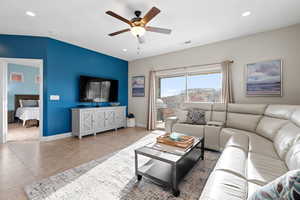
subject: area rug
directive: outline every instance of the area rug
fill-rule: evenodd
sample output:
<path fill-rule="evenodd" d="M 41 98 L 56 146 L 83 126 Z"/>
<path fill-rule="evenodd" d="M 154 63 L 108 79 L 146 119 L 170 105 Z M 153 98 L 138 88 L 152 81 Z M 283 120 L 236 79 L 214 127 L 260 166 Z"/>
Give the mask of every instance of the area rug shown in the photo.
<path fill-rule="evenodd" d="M 206 151 L 204 161 L 199 161 L 195 166 L 181 182 L 179 186 L 181 193 L 179 197 L 175 198 L 172 194 L 169 188 L 157 185 L 147 178 L 143 178 L 140 182 L 136 180 L 134 166 L 134 149 L 138 148 L 153 142 L 160 132 L 153 132 L 138 141 L 124 149 L 108 157 L 97 159 L 42 180 L 34 183 L 25 187 L 26 194 L 30 200 L 117 200 L 140 200 L 144 199 L 151 200 L 170 200 L 174 199 L 183 200 L 198 200 L 199 197 L 208 177 L 216 163 L 220 154 L 215 152 Z M 148 161 L 146 158 L 138 161 L 142 164 Z"/>

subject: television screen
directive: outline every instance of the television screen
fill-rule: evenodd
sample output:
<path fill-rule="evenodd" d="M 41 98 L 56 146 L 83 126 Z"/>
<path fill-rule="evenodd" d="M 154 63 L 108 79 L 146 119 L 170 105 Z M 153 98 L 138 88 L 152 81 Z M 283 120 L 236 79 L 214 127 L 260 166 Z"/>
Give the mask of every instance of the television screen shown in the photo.
<path fill-rule="evenodd" d="M 114 80 L 102 78 L 93 77 L 85 76 L 80 76 L 80 101 L 83 102 L 117 102 L 118 100 L 118 80 Z"/>

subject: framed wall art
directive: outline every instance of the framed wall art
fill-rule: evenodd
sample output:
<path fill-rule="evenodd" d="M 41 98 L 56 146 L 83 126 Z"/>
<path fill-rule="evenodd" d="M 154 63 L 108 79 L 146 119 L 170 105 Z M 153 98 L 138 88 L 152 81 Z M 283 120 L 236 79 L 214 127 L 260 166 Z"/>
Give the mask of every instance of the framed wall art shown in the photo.
<path fill-rule="evenodd" d="M 246 96 L 282 96 L 282 60 L 280 59 L 276 59 L 278 60 L 274 60 L 258 62 L 249 64 L 246 65 L 246 78 L 245 76 L 246 82 Z"/>
<path fill-rule="evenodd" d="M 24 77 L 23 73 L 19 72 L 11 72 L 10 75 L 10 81 L 17 82 L 24 82 Z"/>
<path fill-rule="evenodd" d="M 145 76 L 136 76 L 132 77 L 132 97 L 144 97 L 145 95 Z"/>

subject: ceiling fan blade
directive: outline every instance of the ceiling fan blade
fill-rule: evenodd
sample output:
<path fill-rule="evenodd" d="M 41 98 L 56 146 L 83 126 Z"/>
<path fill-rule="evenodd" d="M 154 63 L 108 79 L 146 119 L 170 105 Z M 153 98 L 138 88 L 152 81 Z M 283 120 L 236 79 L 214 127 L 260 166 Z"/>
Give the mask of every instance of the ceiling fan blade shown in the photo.
<path fill-rule="evenodd" d="M 112 33 L 110 33 L 109 36 L 113 36 L 126 32 L 130 31 L 130 29 L 125 29 Z"/>
<path fill-rule="evenodd" d="M 140 44 L 144 44 L 145 43 L 145 39 L 143 37 L 137 36 L 138 40 L 138 41 Z"/>
<path fill-rule="evenodd" d="M 115 13 L 112 11 L 108 11 L 105 13 L 120 20 L 130 25 L 131 27 L 132 25 L 131 21 L 128 20 Z"/>
<path fill-rule="evenodd" d="M 149 12 L 148 10 L 148 13 L 143 17 L 142 21 L 145 25 L 146 24 L 153 19 L 156 15 L 160 13 L 160 10 L 158 8 L 154 7 L 153 6 Z"/>
<path fill-rule="evenodd" d="M 170 29 L 161 28 L 148 26 L 144 28 L 146 29 L 146 30 L 151 32 L 155 32 L 165 34 L 169 34 L 173 31 Z"/>

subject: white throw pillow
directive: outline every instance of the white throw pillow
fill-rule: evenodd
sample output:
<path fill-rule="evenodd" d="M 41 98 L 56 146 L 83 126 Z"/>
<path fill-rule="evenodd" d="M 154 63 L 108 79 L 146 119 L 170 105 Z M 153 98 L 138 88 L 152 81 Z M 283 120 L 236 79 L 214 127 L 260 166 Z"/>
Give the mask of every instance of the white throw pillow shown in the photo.
<path fill-rule="evenodd" d="M 178 119 L 179 124 L 180 123 L 185 123 L 187 121 L 187 117 L 188 111 L 184 110 L 179 110 L 175 112 L 176 115 Z"/>

